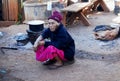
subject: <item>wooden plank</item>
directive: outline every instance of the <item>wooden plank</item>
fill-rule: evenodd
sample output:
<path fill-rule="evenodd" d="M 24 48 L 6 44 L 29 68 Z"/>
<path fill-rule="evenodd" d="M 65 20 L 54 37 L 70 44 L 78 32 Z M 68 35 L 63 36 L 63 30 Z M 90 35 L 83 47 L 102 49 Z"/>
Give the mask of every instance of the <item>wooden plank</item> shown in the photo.
<path fill-rule="evenodd" d="M 67 22 L 66 24 L 66 15 L 67 13 L 66 12 L 62 12 L 63 16 L 62 22 L 66 27 Z"/>
<path fill-rule="evenodd" d="M 7 21 L 9 20 L 9 13 L 8 4 L 8 0 L 6 0 L 5 5 L 6 11 L 5 9 Z"/>
<path fill-rule="evenodd" d="M 2 0 L 3 2 L 2 6 L 3 4 L 2 8 L 3 7 L 2 11 L 3 9 L 3 19 L 6 21 L 17 21 L 18 17 L 18 4 L 17 0 Z"/>
<path fill-rule="evenodd" d="M 11 13 L 12 11 L 13 13 L 12 8 L 11 1 L 13 0 L 8 0 L 8 6 L 9 12 L 8 10 L 9 14 L 9 20 L 13 20 L 11 18 L 13 17 Z"/>
<path fill-rule="evenodd" d="M 83 13 L 81 11 L 79 16 L 82 21 L 84 25 L 89 26 L 90 24 L 90 23 Z"/>
<path fill-rule="evenodd" d="M 103 0 L 101 0 L 100 3 L 102 7 L 105 12 L 109 12 L 110 11 Z"/>
<path fill-rule="evenodd" d="M 17 6 L 13 8 L 17 11 L 14 12 L 16 13 L 15 17 L 15 21 L 19 20 L 18 19 L 18 13 L 19 15 L 18 6 L 18 0 L 16 0 L 16 5 L 14 6 Z"/>
<path fill-rule="evenodd" d="M 15 0 L 14 1 L 12 0 L 8 0 L 9 5 L 8 3 L 9 7 L 9 20 L 12 20 L 10 21 L 15 20 L 15 17 L 14 17 L 16 14 L 14 9 L 15 5 Z"/>
<path fill-rule="evenodd" d="M 60 10 L 63 11 L 68 11 L 73 12 L 77 12 L 81 10 L 89 4 L 89 2 L 86 2 L 82 3 L 76 3 L 66 7 Z"/>
<path fill-rule="evenodd" d="M 7 0 L 2 0 L 2 5 L 3 9 L 2 7 L 3 15 L 3 19 L 5 20 L 9 20 L 8 15 L 8 4 Z"/>

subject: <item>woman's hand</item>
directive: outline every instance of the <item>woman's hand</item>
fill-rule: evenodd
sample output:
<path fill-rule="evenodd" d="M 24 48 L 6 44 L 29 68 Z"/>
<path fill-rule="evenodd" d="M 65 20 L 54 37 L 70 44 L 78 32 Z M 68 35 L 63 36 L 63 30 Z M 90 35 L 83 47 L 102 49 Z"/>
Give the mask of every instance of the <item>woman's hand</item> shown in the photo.
<path fill-rule="evenodd" d="M 37 50 L 37 47 L 33 47 L 34 52 L 38 51 Z"/>
<path fill-rule="evenodd" d="M 43 40 L 39 41 L 39 45 L 41 45 L 41 46 L 45 44 L 45 42 L 46 41 Z"/>
<path fill-rule="evenodd" d="M 43 40 L 39 41 L 33 45 L 33 50 L 36 52 L 39 45 L 41 46 L 45 44 L 45 42 L 46 41 Z"/>
<path fill-rule="evenodd" d="M 33 50 L 36 51 L 39 45 L 39 41 L 43 40 L 42 39 L 42 36 L 40 35 L 36 40 L 33 46 Z"/>

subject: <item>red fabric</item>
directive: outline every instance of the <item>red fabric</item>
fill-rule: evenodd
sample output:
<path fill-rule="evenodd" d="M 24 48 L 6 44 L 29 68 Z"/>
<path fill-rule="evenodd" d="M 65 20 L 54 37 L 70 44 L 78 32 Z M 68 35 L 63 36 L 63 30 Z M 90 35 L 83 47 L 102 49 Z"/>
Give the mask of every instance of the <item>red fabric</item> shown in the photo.
<path fill-rule="evenodd" d="M 41 62 L 45 61 L 49 59 L 51 60 L 55 57 L 57 56 L 62 60 L 64 61 L 65 60 L 64 55 L 64 54 L 63 50 L 60 50 L 55 47 L 51 45 L 46 48 L 43 46 L 39 46 L 36 52 L 36 60 L 41 61 Z"/>

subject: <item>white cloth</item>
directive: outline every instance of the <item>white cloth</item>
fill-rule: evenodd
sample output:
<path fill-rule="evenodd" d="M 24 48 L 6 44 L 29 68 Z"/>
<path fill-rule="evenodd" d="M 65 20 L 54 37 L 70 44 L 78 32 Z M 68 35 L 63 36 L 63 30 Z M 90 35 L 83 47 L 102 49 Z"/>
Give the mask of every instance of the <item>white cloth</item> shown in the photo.
<path fill-rule="evenodd" d="M 47 10 L 50 11 L 52 10 L 52 3 L 53 2 L 49 1 L 47 3 Z"/>

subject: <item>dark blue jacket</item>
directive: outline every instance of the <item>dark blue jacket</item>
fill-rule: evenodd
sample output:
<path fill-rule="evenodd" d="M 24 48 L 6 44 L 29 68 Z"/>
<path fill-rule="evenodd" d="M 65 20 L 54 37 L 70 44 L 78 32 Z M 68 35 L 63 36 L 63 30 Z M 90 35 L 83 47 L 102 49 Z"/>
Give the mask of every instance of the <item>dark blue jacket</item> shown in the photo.
<path fill-rule="evenodd" d="M 74 41 L 63 25 L 64 24 L 60 24 L 58 28 L 55 30 L 57 31 L 51 32 L 49 28 L 45 29 L 42 34 L 43 39 L 47 38 L 51 40 L 52 41 L 46 41 L 45 43 L 45 47 L 50 46 L 48 45 L 52 45 L 59 49 L 64 51 L 65 58 L 68 60 L 73 60 L 74 59 L 75 49 L 75 45 Z"/>

